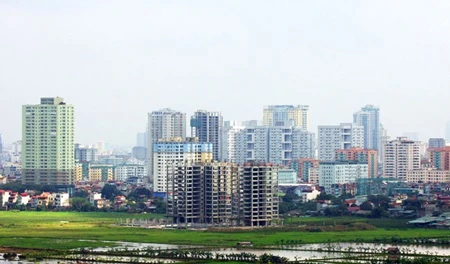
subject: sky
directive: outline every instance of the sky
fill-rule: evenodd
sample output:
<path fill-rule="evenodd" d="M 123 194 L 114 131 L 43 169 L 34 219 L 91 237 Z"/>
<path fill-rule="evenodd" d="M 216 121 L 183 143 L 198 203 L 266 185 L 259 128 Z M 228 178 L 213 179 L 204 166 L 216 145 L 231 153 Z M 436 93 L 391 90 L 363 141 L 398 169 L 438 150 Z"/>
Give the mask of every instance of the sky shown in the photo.
<path fill-rule="evenodd" d="M 137 132 L 145 131 L 148 113 L 165 107 L 185 112 L 189 116 L 199 109 L 222 112 L 224 120 L 262 120 L 263 105 L 279 104 L 310 105 L 311 130 L 317 134 L 317 126 L 351 122 L 353 113 L 366 104 L 374 104 L 380 108 L 380 120 L 391 137 L 401 136 L 403 132 L 417 132 L 422 140 L 432 137 L 445 137 L 445 123 L 450 119 L 450 1 L 393 1 L 389 0 L 373 1 L 260 1 L 162 1 L 30 0 L 26 1 L 0 0 L 0 130 L 6 143 L 21 139 L 21 105 L 38 104 L 41 97 L 62 97 L 75 107 L 76 143 L 87 144 L 102 141 L 115 145 L 134 146 Z"/>

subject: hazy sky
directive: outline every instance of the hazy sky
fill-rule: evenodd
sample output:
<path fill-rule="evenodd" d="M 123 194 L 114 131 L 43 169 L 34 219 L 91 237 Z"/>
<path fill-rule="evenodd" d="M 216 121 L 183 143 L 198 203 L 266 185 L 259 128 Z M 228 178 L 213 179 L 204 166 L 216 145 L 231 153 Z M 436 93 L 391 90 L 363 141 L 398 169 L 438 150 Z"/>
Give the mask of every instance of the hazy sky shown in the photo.
<path fill-rule="evenodd" d="M 40 97 L 61 96 L 76 108 L 76 141 L 83 144 L 105 141 L 114 144 L 134 145 L 136 132 L 145 130 L 148 112 L 167 107 L 186 112 L 189 116 L 197 109 L 221 111 L 225 120 L 262 119 L 262 106 L 270 104 L 310 104 L 312 130 L 317 134 L 317 126 L 352 121 L 352 114 L 365 104 L 375 104 L 381 108 L 381 121 L 392 137 L 411 131 L 419 132 L 422 139 L 430 137 L 444 137 L 445 122 L 450 119 L 450 1 L 334 1 L 164 1 L 100 1 L 86 0 L 60 1 L 11 1 L 5 0 L 0 2 L 0 130 L 6 143 L 21 139 L 21 104 L 39 104 Z"/>

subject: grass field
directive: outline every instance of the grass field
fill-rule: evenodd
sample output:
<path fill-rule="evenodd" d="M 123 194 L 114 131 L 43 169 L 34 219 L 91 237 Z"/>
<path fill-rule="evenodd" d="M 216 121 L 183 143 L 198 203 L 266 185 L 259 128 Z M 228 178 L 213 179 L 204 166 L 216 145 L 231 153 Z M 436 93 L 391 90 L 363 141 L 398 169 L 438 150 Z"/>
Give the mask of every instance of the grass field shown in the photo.
<path fill-rule="evenodd" d="M 233 246 L 240 241 L 251 241 L 257 246 L 274 245 L 287 240 L 300 240 L 304 243 L 337 242 L 346 241 L 370 241 L 374 239 L 390 238 L 397 236 L 403 238 L 450 237 L 450 231 L 429 229 L 385 228 L 379 228 L 375 230 L 359 231 L 327 232 L 302 232 L 292 228 L 288 231 L 278 231 L 271 229 L 263 229 L 217 232 L 182 230 L 167 230 L 121 227 L 112 225 L 120 218 L 147 218 L 162 217 L 161 215 L 143 214 L 133 215 L 121 213 L 87 213 L 65 212 L 0 212 L 0 246 L 8 246 L 28 248 L 57 249 L 68 249 L 72 248 L 101 246 L 109 243 L 101 241 L 121 241 L 155 243 L 181 244 L 215 246 Z M 367 219 L 351 218 L 302 218 L 302 224 L 332 224 L 336 221 L 339 223 L 355 221 L 367 221 Z M 389 220 L 379 220 L 380 224 L 388 225 Z M 298 220 L 292 218 L 292 222 Z"/>
<path fill-rule="evenodd" d="M 361 222 L 370 224 L 375 226 L 379 228 L 390 228 L 388 229 L 397 228 L 412 228 L 407 223 L 408 219 L 384 219 L 386 218 L 380 219 L 371 218 L 355 217 L 327 217 L 329 218 L 323 217 L 292 217 L 285 220 L 285 224 L 290 225 L 312 225 L 316 226 L 329 225 L 343 225 L 348 224 L 354 222 Z"/>

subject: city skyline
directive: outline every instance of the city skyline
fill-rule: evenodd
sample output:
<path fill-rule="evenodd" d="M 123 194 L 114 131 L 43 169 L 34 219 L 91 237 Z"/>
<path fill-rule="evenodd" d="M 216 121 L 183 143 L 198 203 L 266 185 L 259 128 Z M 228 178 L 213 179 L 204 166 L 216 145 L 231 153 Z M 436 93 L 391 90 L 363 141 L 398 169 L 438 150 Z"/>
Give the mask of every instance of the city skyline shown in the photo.
<path fill-rule="evenodd" d="M 381 122 L 393 139 L 405 132 L 418 132 L 422 142 L 432 137 L 444 137 L 448 114 L 441 106 L 450 95 L 449 63 L 450 53 L 446 48 L 450 43 L 449 1 L 426 2 L 422 1 L 385 1 L 374 3 L 310 2 L 235 2 L 213 3 L 205 1 L 171 3 L 140 1 L 133 3 L 114 1 L 103 4 L 86 1 L 49 1 L 45 3 L 19 2 L 0 2 L 0 34 L 6 38 L 0 44 L 0 91 L 0 111 L 4 125 L 0 127 L 4 143 L 10 144 L 21 138 L 21 106 L 34 102 L 36 98 L 62 96 L 77 108 L 75 141 L 84 144 L 102 141 L 117 145 L 133 146 L 136 133 L 145 131 L 147 114 L 158 109 L 171 108 L 190 115 L 198 109 L 221 112 L 224 120 L 262 120 L 264 105 L 310 105 L 310 131 L 316 133 L 318 125 L 334 125 L 351 122 L 353 113 L 368 103 L 380 108 Z"/>

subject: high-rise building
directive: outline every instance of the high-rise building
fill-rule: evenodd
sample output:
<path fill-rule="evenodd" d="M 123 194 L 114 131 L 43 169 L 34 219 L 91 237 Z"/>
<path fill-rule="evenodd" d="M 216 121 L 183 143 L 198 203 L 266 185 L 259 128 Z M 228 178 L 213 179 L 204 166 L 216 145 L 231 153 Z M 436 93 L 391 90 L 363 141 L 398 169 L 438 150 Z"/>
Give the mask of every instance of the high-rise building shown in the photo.
<path fill-rule="evenodd" d="M 197 138 L 188 138 L 184 140 L 181 138 L 173 138 L 171 139 L 163 140 L 153 143 L 153 158 L 154 162 L 153 167 L 154 174 L 153 181 L 153 188 L 154 192 L 167 192 L 167 190 L 171 181 L 170 179 L 173 172 L 172 170 L 173 166 L 182 166 L 188 163 L 192 163 L 209 162 L 213 160 L 213 147 L 212 143 L 204 142 L 198 142 Z"/>
<path fill-rule="evenodd" d="M 264 107 L 263 112 L 263 126 L 294 126 L 302 128 L 304 130 L 309 130 L 309 105 L 299 105 L 295 106 L 291 105 L 270 105 Z"/>
<path fill-rule="evenodd" d="M 148 114 L 147 134 L 148 138 L 147 145 L 148 156 L 147 154 L 148 162 L 147 161 L 148 168 L 149 180 L 152 181 L 154 177 L 153 164 L 153 143 L 154 143 L 161 139 L 177 138 L 181 138 L 183 141 L 186 137 L 186 117 L 185 113 L 180 112 L 167 108 L 165 108 Z"/>
<path fill-rule="evenodd" d="M 436 148 L 429 148 L 429 154 L 431 166 L 439 170 L 450 170 L 450 146 L 446 146 L 448 147 Z"/>
<path fill-rule="evenodd" d="M 366 105 L 365 107 L 361 108 L 361 110 L 353 114 L 353 123 L 360 126 L 364 126 L 364 149 L 373 149 L 378 150 L 380 146 L 380 131 L 379 108 L 372 105 Z"/>
<path fill-rule="evenodd" d="M 312 158 L 299 158 L 301 159 L 294 160 L 290 163 L 289 167 L 296 171 L 300 182 L 310 182 L 309 176 L 310 174 L 310 169 L 313 168 L 318 168 L 319 160 Z"/>
<path fill-rule="evenodd" d="M 355 161 L 360 163 L 364 163 L 368 164 L 368 177 L 373 178 L 378 177 L 378 154 L 376 150 L 371 149 L 369 150 L 361 148 L 351 148 L 347 150 L 336 150 L 335 156 L 337 161 Z"/>
<path fill-rule="evenodd" d="M 176 193 L 176 195 L 168 195 L 167 215 L 173 217 L 174 223 L 191 223 L 224 224 L 255 226 L 270 226 L 278 217 L 278 167 L 267 164 L 255 164 L 237 165 L 229 163 L 215 163 L 189 163 L 172 167 L 173 175 L 169 189 L 169 193 Z"/>
<path fill-rule="evenodd" d="M 315 147 L 314 134 L 297 127 L 257 126 L 259 127 L 248 127 L 243 129 L 236 133 L 235 142 L 234 155 L 236 163 L 242 164 L 249 162 L 268 162 L 280 165 L 288 166 L 291 161 L 297 159 L 314 157 L 314 149 Z"/>
<path fill-rule="evenodd" d="M 148 137 L 147 132 L 139 132 L 141 133 L 137 133 L 136 138 L 136 146 L 141 147 L 147 147 L 148 145 Z"/>
<path fill-rule="evenodd" d="M 445 138 L 447 142 L 450 142 L 450 122 L 449 120 L 446 124 L 445 133 Z"/>
<path fill-rule="evenodd" d="M 75 149 L 75 160 L 77 160 L 79 162 L 97 162 L 98 160 L 98 150 L 95 148 L 91 148 L 81 147 L 80 145 L 76 144 Z"/>
<path fill-rule="evenodd" d="M 239 198 L 240 198 L 238 219 L 243 222 L 245 226 L 270 226 L 274 220 L 278 219 L 279 208 L 278 197 L 278 167 L 268 164 L 246 164 L 239 167 Z"/>
<path fill-rule="evenodd" d="M 383 163 L 384 177 L 389 178 L 396 178 L 399 180 L 406 181 L 407 171 L 412 170 L 416 170 L 420 169 L 420 162 L 421 158 L 420 151 L 420 142 L 413 141 L 402 137 L 397 138 L 397 139 L 386 142 L 384 146 L 384 158 Z"/>
<path fill-rule="evenodd" d="M 320 161 L 319 164 L 319 185 L 325 188 L 326 193 L 331 193 L 332 185 L 337 184 L 356 183 L 357 179 L 363 178 L 367 178 L 368 172 L 368 165 L 366 164 L 353 161 Z"/>
<path fill-rule="evenodd" d="M 230 162 L 234 163 L 236 162 L 235 155 L 235 141 L 237 133 L 245 128 L 240 122 L 232 121 L 225 121 L 224 123 L 222 139 L 222 160 L 226 162 Z"/>
<path fill-rule="evenodd" d="M 143 161 L 147 160 L 147 148 L 145 147 L 140 146 L 136 146 L 132 148 L 132 154 L 135 159 Z"/>
<path fill-rule="evenodd" d="M 0 132 L 0 155 L 3 151 L 3 142 L 2 135 Z"/>
<path fill-rule="evenodd" d="M 220 112 L 211 112 L 204 110 L 197 110 L 191 118 L 190 124 L 191 128 L 191 136 L 198 138 L 199 142 L 205 142 L 212 143 L 213 147 L 213 156 L 214 160 L 222 160 L 222 146 L 223 120 L 222 116 Z"/>
<path fill-rule="evenodd" d="M 364 147 L 364 128 L 365 127 L 349 123 L 341 123 L 340 125 L 318 126 L 318 157 L 320 161 L 335 161 L 335 151 L 341 149 L 345 150 L 354 147 Z"/>
<path fill-rule="evenodd" d="M 428 142 L 428 148 L 442 148 L 446 146 L 446 142 L 444 138 L 430 138 Z"/>
<path fill-rule="evenodd" d="M 168 196 L 167 205 L 167 215 L 173 218 L 173 223 L 195 223 L 218 224 L 230 224 L 233 218 L 233 214 L 237 214 L 238 210 L 233 210 L 233 199 L 236 200 L 238 184 L 238 167 L 228 163 L 190 163 L 183 165 L 173 166 L 173 174 L 168 192 L 178 194 Z"/>
<path fill-rule="evenodd" d="M 75 172 L 75 163 L 74 124 L 74 109 L 72 105 L 65 104 L 63 98 L 58 97 L 54 98 L 41 98 L 41 103 L 37 105 L 23 105 L 22 110 L 22 163 L 23 169 L 22 184 L 42 184 L 66 186 L 74 184 Z"/>

